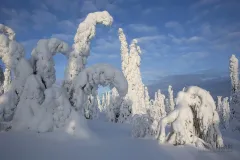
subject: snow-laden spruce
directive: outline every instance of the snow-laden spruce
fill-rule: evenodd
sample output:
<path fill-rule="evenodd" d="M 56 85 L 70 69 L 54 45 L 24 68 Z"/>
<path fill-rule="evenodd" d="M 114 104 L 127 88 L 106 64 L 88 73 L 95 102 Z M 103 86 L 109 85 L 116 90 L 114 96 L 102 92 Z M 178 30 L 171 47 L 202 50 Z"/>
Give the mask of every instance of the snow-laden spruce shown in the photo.
<path fill-rule="evenodd" d="M 217 112 L 215 103 L 212 97 L 209 92 L 196 86 L 192 86 L 187 89 L 186 92 L 180 91 L 178 94 L 176 101 L 176 108 L 160 121 L 160 126 L 159 142 L 162 143 L 167 142 L 176 145 L 180 145 L 189 144 L 193 145 L 197 147 L 206 148 L 214 148 L 223 147 L 223 142 L 221 133 L 219 129 L 219 116 Z M 166 138 L 165 128 L 167 124 L 171 124 L 172 129 Z"/>
<path fill-rule="evenodd" d="M 160 90 L 159 89 L 156 93 L 155 91 L 155 95 L 154 99 L 148 100 L 148 103 L 147 114 L 140 114 L 136 116 L 136 117 L 132 119 L 132 136 L 138 137 L 141 136 L 151 136 L 156 139 L 159 131 L 159 125 L 160 119 L 166 116 L 165 106 L 164 102 L 165 100 L 165 96 L 162 94 Z M 136 120 L 142 121 L 143 125 L 141 125 L 141 122 L 133 122 Z M 142 116 L 143 116 L 143 118 L 139 118 Z"/>
<path fill-rule="evenodd" d="M 53 56 L 57 54 L 55 53 L 61 53 L 66 56 L 68 56 L 69 49 L 68 44 L 60 40 L 55 38 L 50 38 L 52 39 L 42 39 L 38 41 L 36 48 L 34 48 L 31 54 L 31 62 L 33 67 L 34 65 L 34 70 L 35 74 L 39 75 L 42 81 L 45 86 L 45 88 L 49 88 L 50 87 L 55 83 L 56 79 Z"/>
<path fill-rule="evenodd" d="M 221 109 L 222 115 L 221 113 L 222 121 L 224 129 L 228 129 L 229 127 L 230 113 L 230 107 L 228 99 L 230 98 L 226 97 L 225 97 L 222 102 L 222 111 Z"/>
<path fill-rule="evenodd" d="M 137 44 L 137 39 L 133 39 L 128 49 L 128 46 L 125 34 L 124 35 L 123 29 L 119 28 L 118 32 L 121 45 L 121 54 L 122 66 L 122 70 L 128 82 L 128 102 L 130 99 L 132 106 L 132 115 L 137 114 L 146 114 L 145 99 L 145 94 L 149 93 L 145 93 L 145 89 L 142 80 L 140 69 L 141 57 L 140 58 L 141 51 L 140 47 Z"/>
<path fill-rule="evenodd" d="M 3 68 L 4 67 L 0 66 L 0 97 L 4 92 L 3 88 L 4 78 L 4 73 Z"/>
<path fill-rule="evenodd" d="M 174 102 L 173 94 L 173 90 L 171 85 L 169 85 L 168 90 L 168 99 L 166 101 L 167 106 L 166 104 L 167 108 L 166 106 L 167 109 L 167 113 L 169 113 L 174 110 L 175 103 Z"/>
<path fill-rule="evenodd" d="M 74 80 L 77 76 L 85 67 L 87 59 L 90 53 L 90 44 L 96 33 L 96 25 L 98 24 L 102 24 L 106 26 L 108 26 L 112 24 L 113 20 L 112 16 L 106 11 L 101 11 L 103 12 L 99 12 L 89 13 L 83 22 L 79 24 L 76 35 L 75 34 L 73 48 L 68 57 L 68 62 L 67 67 L 65 73 L 65 77 L 63 85 L 67 90 L 67 92 L 71 91 L 69 90 Z"/>
<path fill-rule="evenodd" d="M 121 53 L 121 65 L 124 76 L 127 78 L 128 81 L 129 75 L 129 70 L 130 72 L 129 65 L 129 52 L 128 45 L 125 34 L 124 33 L 122 28 L 119 28 L 118 32 L 119 36 L 119 38 L 121 45 L 121 49 L 120 47 Z"/>
<path fill-rule="evenodd" d="M 230 71 L 230 75 L 232 87 L 232 94 L 237 92 L 239 87 L 239 82 L 238 67 L 238 60 L 235 55 L 232 55 L 230 59 L 229 66 Z"/>

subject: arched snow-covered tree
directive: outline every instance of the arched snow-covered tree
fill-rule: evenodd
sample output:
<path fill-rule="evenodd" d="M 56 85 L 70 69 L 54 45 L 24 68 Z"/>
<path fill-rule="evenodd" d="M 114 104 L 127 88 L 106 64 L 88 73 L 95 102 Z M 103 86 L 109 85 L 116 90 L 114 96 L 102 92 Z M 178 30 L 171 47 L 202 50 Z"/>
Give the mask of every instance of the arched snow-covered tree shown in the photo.
<path fill-rule="evenodd" d="M 203 148 L 210 148 L 208 149 L 214 148 L 223 147 L 223 142 L 220 130 L 219 129 L 219 117 L 217 112 L 215 103 L 212 97 L 209 92 L 196 86 L 193 86 L 188 88 L 186 92 L 180 91 L 177 97 L 177 104 L 176 108 L 165 117 L 161 120 L 160 125 L 161 127 L 159 137 L 159 142 L 164 143 L 162 142 L 167 142 L 176 145 L 181 145 L 188 144 Z M 171 130 L 168 136 L 169 137 L 165 137 L 165 127 L 169 122 L 172 127 L 172 132 Z"/>
<path fill-rule="evenodd" d="M 34 48 L 31 54 L 31 61 L 34 71 L 35 75 L 36 74 L 40 77 L 42 82 L 45 86 L 45 88 L 49 88 L 55 83 L 56 79 L 53 56 L 57 53 L 61 53 L 66 56 L 68 55 L 69 49 L 68 44 L 60 40 L 55 38 L 50 38 L 52 39 L 42 39 L 38 41 L 36 48 Z"/>
<path fill-rule="evenodd" d="M 114 68 L 110 65 L 106 64 L 97 64 L 83 70 L 83 71 L 79 73 L 72 86 L 71 91 L 72 96 L 70 97 L 70 101 L 73 106 L 75 109 L 81 111 L 79 112 L 83 112 L 83 106 L 84 104 L 87 100 L 87 96 L 91 94 L 96 97 L 96 91 L 98 87 L 98 85 L 105 86 L 110 85 L 111 88 L 114 87 L 116 88 L 120 97 L 122 97 L 126 95 L 128 86 L 127 82 L 122 72 Z"/>
<path fill-rule="evenodd" d="M 101 11 L 103 12 L 99 12 L 89 13 L 83 22 L 79 24 L 76 35 L 75 34 L 74 40 L 73 49 L 69 54 L 67 67 L 65 73 L 65 79 L 63 83 L 63 85 L 66 89 L 69 94 L 70 90 L 72 84 L 74 80 L 77 76 L 85 67 L 87 59 L 90 53 L 90 43 L 93 37 L 95 36 L 96 32 L 96 25 L 98 24 L 102 24 L 106 26 L 108 26 L 112 24 L 113 20 L 112 16 L 106 11 Z"/>

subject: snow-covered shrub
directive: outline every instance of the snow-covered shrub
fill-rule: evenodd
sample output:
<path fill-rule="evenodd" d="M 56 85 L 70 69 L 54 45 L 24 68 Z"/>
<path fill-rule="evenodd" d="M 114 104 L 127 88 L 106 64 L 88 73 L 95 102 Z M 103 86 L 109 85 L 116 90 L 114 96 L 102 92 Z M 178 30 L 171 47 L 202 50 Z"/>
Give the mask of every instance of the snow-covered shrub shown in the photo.
<path fill-rule="evenodd" d="M 132 130 L 131 134 L 132 136 L 137 138 L 140 137 L 147 137 L 145 136 L 149 135 L 151 123 L 152 122 L 150 117 L 148 115 L 144 114 L 140 115 L 137 114 L 133 115 L 131 122 L 132 122 Z"/>
<path fill-rule="evenodd" d="M 151 135 L 156 136 L 157 136 L 159 128 L 159 123 L 160 119 L 164 117 L 165 115 L 166 117 L 165 107 L 164 100 L 165 102 L 165 97 L 161 92 L 159 89 L 156 93 L 155 91 L 155 97 L 153 101 L 151 101 L 151 105 L 150 106 L 152 107 L 149 107 L 149 114 L 152 120 L 151 129 Z"/>
<path fill-rule="evenodd" d="M 160 124 L 161 128 L 159 136 L 159 140 L 161 143 L 167 141 L 165 142 L 171 143 L 175 145 L 187 144 L 191 144 L 197 147 L 210 148 L 214 148 L 223 147 L 223 142 L 220 130 L 219 129 L 219 117 L 217 112 L 215 103 L 212 97 L 209 92 L 196 86 L 193 86 L 188 88 L 186 92 L 180 91 L 178 94 L 176 103 L 177 105 L 175 109 L 162 119 Z M 169 122 L 172 126 L 172 130 L 167 138 L 165 136 L 165 127 Z"/>
<path fill-rule="evenodd" d="M 116 89 L 117 88 L 113 88 L 111 91 L 110 102 L 106 109 L 106 114 L 107 118 L 109 121 L 117 123 L 118 121 L 118 119 L 120 115 L 120 111 L 121 105 L 123 101 L 122 97 L 120 96 L 119 95 Z"/>
<path fill-rule="evenodd" d="M 121 104 L 120 109 L 120 115 L 118 119 L 118 122 L 123 123 L 130 123 L 132 112 L 132 107 L 131 109 L 132 105 L 132 101 L 127 97 L 124 97 L 124 98 Z"/>
<path fill-rule="evenodd" d="M 96 25 L 98 24 L 102 24 L 106 26 L 108 26 L 112 24 L 113 20 L 112 16 L 106 11 L 101 11 L 103 12 L 99 12 L 89 13 L 83 22 L 79 24 L 76 35 L 75 34 L 74 40 L 73 49 L 69 54 L 67 67 L 65 73 L 65 78 L 63 84 L 69 94 L 70 88 L 74 80 L 77 76 L 85 67 L 87 59 L 90 53 L 90 44 L 96 33 Z"/>

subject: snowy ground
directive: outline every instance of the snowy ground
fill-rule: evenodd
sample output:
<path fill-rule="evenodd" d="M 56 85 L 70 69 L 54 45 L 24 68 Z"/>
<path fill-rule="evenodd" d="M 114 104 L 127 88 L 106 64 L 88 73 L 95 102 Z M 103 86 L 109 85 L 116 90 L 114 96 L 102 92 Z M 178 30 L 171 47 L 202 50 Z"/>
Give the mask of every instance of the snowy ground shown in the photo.
<path fill-rule="evenodd" d="M 235 159 L 239 159 L 240 155 L 240 142 L 236 137 L 240 140 L 239 135 L 231 136 L 231 138 L 224 138 L 226 144 L 230 144 L 230 148 L 227 150 L 213 152 L 201 151 L 189 146 L 184 146 L 176 147 L 169 145 L 159 145 L 156 140 L 144 139 L 135 139 L 130 137 L 130 126 L 123 124 L 115 124 L 104 122 L 88 121 L 88 125 L 95 135 L 88 139 L 77 139 L 62 133 L 48 133 L 40 134 L 34 133 L 4 132 L 0 133 L 0 160 L 56 160 L 71 160 L 75 159 L 86 160 L 156 160 L 168 160 L 181 159 L 192 160 L 190 159 L 199 160 L 205 160 L 209 159 L 220 160 L 229 159 L 227 160 Z"/>

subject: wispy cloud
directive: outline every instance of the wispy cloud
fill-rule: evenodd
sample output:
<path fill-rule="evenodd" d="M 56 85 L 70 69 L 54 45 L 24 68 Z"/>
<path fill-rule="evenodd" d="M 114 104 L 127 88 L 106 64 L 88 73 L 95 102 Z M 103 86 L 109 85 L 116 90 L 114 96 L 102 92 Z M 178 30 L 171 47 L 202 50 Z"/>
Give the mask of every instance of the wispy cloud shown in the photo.
<path fill-rule="evenodd" d="M 51 37 L 60 39 L 61 40 L 68 42 L 68 41 L 72 41 L 74 37 L 74 35 L 70 34 L 66 34 L 61 33 L 57 34 L 53 34 Z"/>
<path fill-rule="evenodd" d="M 151 26 L 144 24 L 132 24 L 128 25 L 129 29 L 135 32 L 157 32 L 157 27 Z"/>
<path fill-rule="evenodd" d="M 221 1 L 222 0 L 199 0 L 190 7 L 194 8 L 204 6 L 214 4 Z"/>
<path fill-rule="evenodd" d="M 165 27 L 168 28 L 172 29 L 176 32 L 181 34 L 182 33 L 184 32 L 184 28 L 183 27 L 179 22 L 175 21 L 170 21 L 166 23 L 165 22 Z"/>
<path fill-rule="evenodd" d="M 147 36 L 136 38 L 137 39 L 139 43 L 146 43 L 152 41 L 161 41 L 166 39 L 166 36 L 164 35 L 156 35 L 154 36 Z"/>

